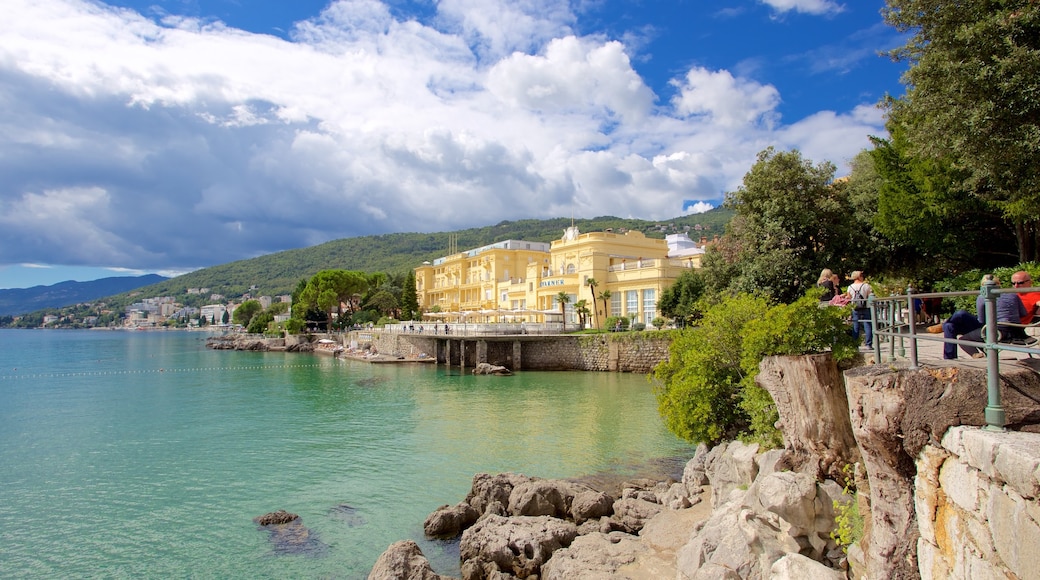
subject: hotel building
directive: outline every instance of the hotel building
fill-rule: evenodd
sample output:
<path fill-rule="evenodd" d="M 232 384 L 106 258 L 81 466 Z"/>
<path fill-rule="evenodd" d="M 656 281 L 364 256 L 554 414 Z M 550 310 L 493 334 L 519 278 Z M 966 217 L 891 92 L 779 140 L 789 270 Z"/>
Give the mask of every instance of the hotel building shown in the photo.
<path fill-rule="evenodd" d="M 559 321 L 560 311 L 558 296 L 562 291 L 569 296 L 564 313 L 566 324 L 577 323 L 575 303 L 584 299 L 595 314 L 588 322 L 602 326 L 608 316 L 625 316 L 648 325 L 658 316 L 657 302 L 664 290 L 672 285 L 684 270 L 699 267 L 706 240 L 697 245 L 684 234 L 671 235 L 664 239 L 648 238 L 639 231 L 580 233 L 576 227 L 569 227 L 560 240 L 547 243 L 509 240 L 457 253 L 428 262 L 415 269 L 418 302 L 423 312 L 477 313 L 500 320 Z M 606 290 L 611 292 L 605 310 L 599 295 Z M 590 279 L 596 280 L 595 297 L 586 282 Z"/>

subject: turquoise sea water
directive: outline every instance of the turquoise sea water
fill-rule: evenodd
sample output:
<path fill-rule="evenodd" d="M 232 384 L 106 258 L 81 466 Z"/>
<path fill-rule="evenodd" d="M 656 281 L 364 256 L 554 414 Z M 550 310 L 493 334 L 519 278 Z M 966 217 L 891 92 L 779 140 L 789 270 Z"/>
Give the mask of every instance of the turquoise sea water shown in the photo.
<path fill-rule="evenodd" d="M 395 540 L 415 539 L 440 573 L 458 575 L 457 543 L 424 540 L 421 522 L 438 506 L 463 500 L 475 473 L 511 471 L 546 477 L 576 477 L 603 474 L 640 475 L 648 469 L 681 464 L 658 459 L 691 457 L 692 449 L 664 430 L 647 377 L 612 373 L 522 373 L 509 377 L 478 377 L 431 365 L 376 365 L 305 354 L 213 351 L 204 348 L 204 333 L 175 332 L 0 330 L 0 576 L 24 578 L 110 577 L 115 578 L 365 578 L 379 554 Z M 278 508 L 299 514 L 310 535 L 289 546 L 274 541 L 251 520 Z"/>

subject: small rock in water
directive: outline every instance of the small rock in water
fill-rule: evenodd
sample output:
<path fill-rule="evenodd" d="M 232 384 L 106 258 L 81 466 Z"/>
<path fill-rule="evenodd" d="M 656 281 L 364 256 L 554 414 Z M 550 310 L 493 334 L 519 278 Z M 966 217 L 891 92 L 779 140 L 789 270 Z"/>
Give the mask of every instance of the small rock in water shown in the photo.
<path fill-rule="evenodd" d="M 347 504 L 341 504 L 329 509 L 329 515 L 345 523 L 350 527 L 358 527 L 367 523 L 364 517 L 359 513 L 358 509 Z"/>
<path fill-rule="evenodd" d="M 261 526 L 265 526 L 279 524 L 286 524 L 300 517 L 296 514 L 291 513 L 284 510 L 279 510 L 254 518 L 254 522 Z"/>
<path fill-rule="evenodd" d="M 319 539 L 316 533 L 304 526 L 301 519 L 298 515 L 283 510 L 279 510 L 253 519 L 257 524 L 268 531 L 273 552 L 277 554 L 289 554 L 318 555 L 323 554 L 329 547 Z"/>

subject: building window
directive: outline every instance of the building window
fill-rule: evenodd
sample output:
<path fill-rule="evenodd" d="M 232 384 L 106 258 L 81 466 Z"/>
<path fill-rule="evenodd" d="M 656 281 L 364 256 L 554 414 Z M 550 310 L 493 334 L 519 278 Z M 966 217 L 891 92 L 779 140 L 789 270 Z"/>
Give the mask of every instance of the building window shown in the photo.
<path fill-rule="evenodd" d="M 638 315 L 638 290 L 630 290 L 626 292 L 626 315 Z"/>
<path fill-rule="evenodd" d="M 652 320 L 656 317 L 656 290 L 652 288 L 643 290 L 643 322 L 649 326 L 652 324 Z"/>
<path fill-rule="evenodd" d="M 573 264 L 568 264 L 566 268 L 566 273 L 569 274 L 575 274 L 576 272 L 576 266 L 572 263 Z"/>
<path fill-rule="evenodd" d="M 611 307 L 610 316 L 616 317 L 620 317 L 622 314 L 621 299 L 623 298 L 620 291 L 611 294 Z"/>

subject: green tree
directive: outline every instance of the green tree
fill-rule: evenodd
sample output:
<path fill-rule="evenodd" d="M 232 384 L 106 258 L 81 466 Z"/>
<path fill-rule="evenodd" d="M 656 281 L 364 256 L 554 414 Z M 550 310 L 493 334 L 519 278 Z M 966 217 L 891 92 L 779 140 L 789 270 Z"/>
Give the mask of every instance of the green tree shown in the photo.
<path fill-rule="evenodd" d="M 271 324 L 274 320 L 274 316 L 269 309 L 252 317 L 247 327 L 247 332 L 257 334 L 261 334 L 266 332 Z"/>
<path fill-rule="evenodd" d="M 893 57 L 910 65 L 902 80 L 907 88 L 903 97 L 889 100 L 890 116 L 903 123 L 915 153 L 937 161 L 949 160 L 954 169 L 966 172 L 961 191 L 997 205 L 1014 225 L 1018 243 L 1019 261 L 1026 262 L 1037 258 L 1038 217 L 1040 213 L 1040 36 L 1040 4 L 1032 0 L 970 0 L 955 2 L 940 0 L 889 0 L 882 12 L 887 22 L 908 35 L 906 44 L 890 52 Z"/>
<path fill-rule="evenodd" d="M 222 315 L 221 320 L 222 324 L 226 325 L 228 324 L 230 320 L 230 316 L 229 311 L 225 310 Z"/>
<path fill-rule="evenodd" d="M 591 313 L 587 299 L 582 299 L 575 302 L 575 310 L 578 315 L 580 327 L 583 329 L 586 327 L 587 321 Z"/>
<path fill-rule="evenodd" d="M 374 309 L 381 314 L 388 317 L 393 318 L 398 315 L 399 305 L 397 300 L 392 293 L 386 290 L 380 290 L 371 297 L 364 305 L 366 309 L 370 308 Z"/>
<path fill-rule="evenodd" d="M 780 437 L 774 425 L 777 420 L 776 407 L 768 393 L 754 382 L 761 361 L 765 356 L 805 354 L 830 350 L 837 361 L 845 360 L 855 355 L 857 349 L 847 331 L 844 309 L 818 307 L 819 290 L 815 288 L 791 304 L 770 305 L 764 298 L 744 294 L 723 297 L 708 309 L 697 327 L 680 330 L 671 344 L 669 357 L 654 369 L 653 376 L 660 381 L 655 390 L 660 412 L 670 430 L 683 439 L 712 445 L 724 439 L 739 437 L 772 446 L 780 443 Z"/>
<path fill-rule="evenodd" d="M 872 182 L 876 188 L 873 201 L 874 212 L 870 219 L 875 231 L 872 241 L 881 254 L 875 255 L 874 268 L 921 278 L 937 278 L 966 267 L 1000 265 L 1015 261 L 1017 254 L 1014 229 L 1008 226 L 996 205 L 962 191 L 961 184 L 966 180 L 965 171 L 955 169 L 950 161 L 933 159 L 914 154 L 906 137 L 906 127 L 893 120 L 888 123 L 890 139 L 872 138 L 875 146 L 868 154 L 870 160 L 855 159 L 849 187 L 855 187 L 857 215 L 869 213 L 865 182 Z"/>
<path fill-rule="evenodd" d="M 592 297 L 593 307 L 592 307 L 594 319 L 594 323 L 597 329 L 599 327 L 598 322 L 598 318 L 595 311 L 596 292 L 596 288 L 599 283 L 595 278 L 589 278 L 584 282 L 590 289 L 590 293 Z"/>
<path fill-rule="evenodd" d="M 703 442 L 711 446 L 724 439 L 734 438 L 749 425 L 749 417 L 739 406 L 742 379 L 745 372 L 742 363 L 744 326 L 761 316 L 769 304 L 762 298 L 743 294 L 736 297 L 724 298 L 720 304 L 708 310 L 698 327 L 679 331 L 671 343 L 669 357 L 655 368 L 652 375 L 661 382 L 656 390 L 659 410 L 669 429 L 680 438 L 693 442 Z"/>
<path fill-rule="evenodd" d="M 831 185 L 835 166 L 827 161 L 814 166 L 797 151 L 778 152 L 771 147 L 759 153 L 757 161 L 745 176 L 740 189 L 727 195 L 725 205 L 736 212 L 729 228 L 733 274 L 728 284 L 736 291 L 760 293 L 778 301 L 791 302 L 815 285 L 820 269 L 824 267 L 839 268 L 853 243 L 852 208 L 844 188 Z M 705 264 L 719 267 L 719 263 L 708 260 Z M 716 258 L 725 254 L 715 253 Z"/>
<path fill-rule="evenodd" d="M 245 301 L 234 310 L 233 317 L 234 322 L 245 327 L 248 327 L 253 317 L 263 311 L 263 308 L 259 301 L 250 299 Z"/>
<path fill-rule="evenodd" d="M 658 309 L 664 316 L 674 319 L 679 327 L 684 327 L 696 321 L 701 315 L 699 303 L 701 298 L 704 294 L 706 286 L 705 278 L 702 269 L 692 269 L 683 272 L 673 285 L 663 291 L 658 302 Z"/>
<path fill-rule="evenodd" d="M 357 309 L 362 293 L 368 290 L 371 278 L 363 272 L 342 270 L 322 270 L 309 280 L 300 294 L 300 301 L 305 310 L 317 309 L 326 314 L 328 320 L 344 318 L 344 304 L 348 305 L 348 309 L 352 312 Z"/>
<path fill-rule="evenodd" d="M 418 302 L 415 273 L 414 270 L 409 270 L 402 289 L 401 302 L 401 319 L 413 320 L 418 317 L 420 308 Z"/>
<path fill-rule="evenodd" d="M 564 325 L 564 330 L 566 327 L 566 306 L 570 301 L 570 295 L 564 291 L 560 291 L 555 297 L 560 307 L 561 314 Z"/>
<path fill-rule="evenodd" d="M 605 318 L 609 318 L 610 314 L 609 305 L 610 300 L 613 295 L 609 289 L 605 289 L 599 293 L 598 298 L 602 301 L 603 305 L 603 313 Z M 608 327 L 609 330 L 609 324 Z"/>

